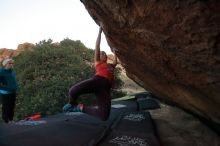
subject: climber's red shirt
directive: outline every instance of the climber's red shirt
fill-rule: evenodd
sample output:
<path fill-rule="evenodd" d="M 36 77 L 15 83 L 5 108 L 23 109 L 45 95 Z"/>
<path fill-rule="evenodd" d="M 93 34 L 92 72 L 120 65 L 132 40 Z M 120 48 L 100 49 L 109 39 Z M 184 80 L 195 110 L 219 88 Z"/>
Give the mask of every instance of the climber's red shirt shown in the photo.
<path fill-rule="evenodd" d="M 103 62 L 99 63 L 96 65 L 96 75 L 98 75 L 106 78 L 112 82 L 113 82 L 114 76 L 114 66 L 112 64 L 102 63 Z"/>

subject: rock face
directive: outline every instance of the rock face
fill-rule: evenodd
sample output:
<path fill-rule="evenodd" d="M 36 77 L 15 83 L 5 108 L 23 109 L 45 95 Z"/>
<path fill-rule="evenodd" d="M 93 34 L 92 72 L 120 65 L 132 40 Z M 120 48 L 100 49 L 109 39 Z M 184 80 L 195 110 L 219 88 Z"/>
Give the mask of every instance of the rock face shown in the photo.
<path fill-rule="evenodd" d="M 20 52 L 25 51 L 33 51 L 34 44 L 26 42 L 27 43 L 19 44 L 16 50 L 4 48 L 0 48 L 0 62 L 5 58 L 9 58 L 10 56 L 10 58 L 18 55 Z"/>
<path fill-rule="evenodd" d="M 16 50 L 17 51 L 19 52 L 24 51 L 33 51 L 34 44 L 26 42 L 27 43 L 19 44 Z"/>
<path fill-rule="evenodd" d="M 210 124 L 220 131 L 220 41 L 220 1 L 216 0 L 103 0 L 81 0 L 91 16 L 98 25 L 102 25 L 108 43 L 119 58 L 127 72 L 127 75 L 141 85 L 147 90 L 151 91 L 156 94 L 161 101 L 165 101 L 176 105 L 195 114 L 204 119 Z"/>
<path fill-rule="evenodd" d="M 2 48 L 0 50 L 0 58 L 6 58 L 4 57 L 8 58 L 6 57 L 11 57 L 15 56 L 16 52 L 16 51 L 12 49 Z"/>

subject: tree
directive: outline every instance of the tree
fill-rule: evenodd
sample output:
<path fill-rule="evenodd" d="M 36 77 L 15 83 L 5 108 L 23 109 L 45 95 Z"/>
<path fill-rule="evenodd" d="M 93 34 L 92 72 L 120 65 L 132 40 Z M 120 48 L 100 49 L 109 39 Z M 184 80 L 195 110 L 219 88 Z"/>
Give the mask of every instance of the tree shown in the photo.
<path fill-rule="evenodd" d="M 85 49 L 83 44 L 71 42 L 73 44 L 68 47 L 60 45 L 61 46 L 54 46 L 51 42 L 53 41 L 42 41 L 33 48 L 34 52 L 23 52 L 15 58 L 15 70 L 17 74 L 17 78 L 19 85 L 19 91 L 17 101 L 16 112 L 16 117 L 20 119 L 34 114 L 39 113 L 43 115 L 48 115 L 57 113 L 61 111 L 63 105 L 67 102 L 68 90 L 71 85 L 76 83 L 82 80 L 86 79 L 94 74 L 94 69 L 90 65 L 85 62 L 81 52 L 83 50 L 87 53 L 88 49 Z M 88 53 L 91 53 L 90 49 Z M 90 60 L 91 58 L 87 58 Z M 77 46 L 77 48 L 74 47 Z"/>

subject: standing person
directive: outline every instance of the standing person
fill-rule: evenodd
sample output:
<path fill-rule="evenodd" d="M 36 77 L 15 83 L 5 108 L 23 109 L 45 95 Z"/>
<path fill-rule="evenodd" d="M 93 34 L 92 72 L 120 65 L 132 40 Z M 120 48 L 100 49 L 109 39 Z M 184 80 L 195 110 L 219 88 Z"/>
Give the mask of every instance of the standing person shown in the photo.
<path fill-rule="evenodd" d="M 92 115 L 101 119 L 102 120 L 107 120 L 109 116 L 111 107 L 111 88 L 113 83 L 114 75 L 114 70 L 117 64 L 117 58 L 115 55 L 114 58 L 113 64 L 108 64 L 107 61 L 107 56 L 105 52 L 104 51 L 100 51 L 100 47 L 102 28 L 100 27 L 98 35 L 96 42 L 95 51 L 95 61 L 96 75 L 91 78 L 76 84 L 76 85 L 72 86 L 69 91 L 69 95 L 70 99 L 68 104 L 64 105 L 63 109 L 64 111 L 83 112 Z M 82 94 L 86 94 L 87 93 L 93 93 L 96 95 L 97 103 L 98 108 L 96 108 L 88 107 L 82 104 L 76 105 L 77 100 L 80 95 Z"/>
<path fill-rule="evenodd" d="M 2 61 L 2 68 L 0 68 L 0 94 L 2 101 L 2 119 L 3 119 L 5 123 L 11 122 L 12 121 L 14 116 L 14 112 L 16 96 L 17 84 L 16 79 L 16 75 L 14 71 L 13 70 L 13 66 L 14 60 L 10 59 L 12 58 L 7 58 Z"/>

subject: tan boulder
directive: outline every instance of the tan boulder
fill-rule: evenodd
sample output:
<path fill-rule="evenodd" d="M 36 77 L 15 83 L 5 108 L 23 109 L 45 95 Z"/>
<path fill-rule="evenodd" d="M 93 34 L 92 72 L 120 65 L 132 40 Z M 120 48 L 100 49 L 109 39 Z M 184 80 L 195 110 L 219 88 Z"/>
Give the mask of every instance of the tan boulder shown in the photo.
<path fill-rule="evenodd" d="M 81 0 L 91 16 L 98 25 L 102 24 L 104 33 L 107 39 L 108 44 L 114 49 L 129 77 L 136 81 L 146 89 L 157 95 L 160 100 L 168 103 L 172 103 L 198 116 L 220 132 L 220 80 L 220 1 L 212 0 L 205 1 L 197 0 L 186 0 L 182 1 L 176 0 L 100 0 L 93 1 L 89 0 Z"/>

